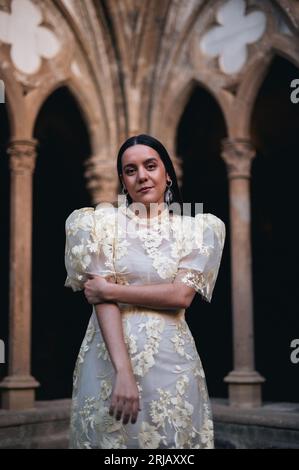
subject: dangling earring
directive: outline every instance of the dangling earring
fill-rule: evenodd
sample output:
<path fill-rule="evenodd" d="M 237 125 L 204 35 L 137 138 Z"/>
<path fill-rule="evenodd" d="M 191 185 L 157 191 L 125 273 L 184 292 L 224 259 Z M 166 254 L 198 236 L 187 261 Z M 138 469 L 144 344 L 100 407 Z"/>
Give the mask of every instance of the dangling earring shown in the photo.
<path fill-rule="evenodd" d="M 125 196 L 125 204 L 127 208 L 129 205 L 128 196 L 127 198 L 128 192 L 124 186 L 122 188 L 122 194 L 126 195 Z"/>
<path fill-rule="evenodd" d="M 170 205 L 173 199 L 173 192 L 170 188 L 172 185 L 172 181 L 166 181 L 167 189 L 165 193 L 165 201 L 168 206 Z"/>

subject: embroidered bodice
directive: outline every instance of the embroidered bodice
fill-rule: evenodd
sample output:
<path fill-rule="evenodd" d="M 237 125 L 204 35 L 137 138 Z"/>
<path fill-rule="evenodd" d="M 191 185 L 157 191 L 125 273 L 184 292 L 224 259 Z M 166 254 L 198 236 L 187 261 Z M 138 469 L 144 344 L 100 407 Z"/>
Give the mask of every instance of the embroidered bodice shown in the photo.
<path fill-rule="evenodd" d="M 130 209 L 123 205 L 118 208 L 108 205 L 99 204 L 95 209 L 90 207 L 74 210 L 66 220 L 66 235 L 65 262 L 68 274 L 64 286 L 71 287 L 74 291 L 83 289 L 83 285 L 87 278 L 87 273 L 92 273 L 107 277 L 112 276 L 117 283 L 130 284 L 156 284 L 174 282 L 181 282 L 192 287 L 201 294 L 204 299 L 210 302 L 215 284 L 221 259 L 225 237 L 225 226 L 221 219 L 210 213 L 198 214 L 194 217 L 184 215 L 170 214 L 166 208 L 159 216 L 148 219 L 139 217 Z"/>

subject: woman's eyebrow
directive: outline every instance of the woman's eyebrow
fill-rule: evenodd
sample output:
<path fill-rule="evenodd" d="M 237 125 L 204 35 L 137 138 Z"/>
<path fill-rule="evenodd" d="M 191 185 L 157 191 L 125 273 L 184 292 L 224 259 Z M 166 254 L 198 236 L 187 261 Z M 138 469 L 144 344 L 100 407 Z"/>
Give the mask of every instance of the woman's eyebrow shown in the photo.
<path fill-rule="evenodd" d="M 143 163 L 147 163 L 151 161 L 156 161 L 158 160 L 154 157 L 152 157 L 148 159 L 143 162 Z M 126 164 L 124 167 L 124 169 L 130 166 L 137 166 L 133 163 L 128 163 L 130 164 Z"/>

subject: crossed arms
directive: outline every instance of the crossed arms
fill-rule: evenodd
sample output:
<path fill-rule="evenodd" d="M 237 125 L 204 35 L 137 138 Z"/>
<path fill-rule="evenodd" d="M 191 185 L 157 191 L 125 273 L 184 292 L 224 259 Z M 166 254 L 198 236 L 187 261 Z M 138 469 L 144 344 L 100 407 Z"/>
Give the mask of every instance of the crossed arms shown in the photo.
<path fill-rule="evenodd" d="M 84 285 L 84 293 L 89 303 L 95 304 L 95 309 L 101 331 L 115 371 L 115 377 L 109 410 L 109 414 L 122 421 L 125 426 L 130 420 L 132 424 L 136 423 L 140 406 L 140 400 L 138 388 L 124 336 L 121 313 L 117 302 L 163 308 L 187 308 L 191 303 L 195 294 L 194 289 L 181 283 L 148 285 L 135 286 L 131 285 L 120 285 L 108 282 L 102 276 L 89 275 L 89 279 Z"/>
<path fill-rule="evenodd" d="M 180 282 L 160 284 L 140 285 L 124 285 L 108 282 L 103 277 L 90 274 L 88 280 L 84 285 L 84 293 L 89 303 L 96 304 L 106 302 L 123 303 L 164 309 L 171 308 L 188 308 L 190 305 L 196 293 L 194 289 Z"/>

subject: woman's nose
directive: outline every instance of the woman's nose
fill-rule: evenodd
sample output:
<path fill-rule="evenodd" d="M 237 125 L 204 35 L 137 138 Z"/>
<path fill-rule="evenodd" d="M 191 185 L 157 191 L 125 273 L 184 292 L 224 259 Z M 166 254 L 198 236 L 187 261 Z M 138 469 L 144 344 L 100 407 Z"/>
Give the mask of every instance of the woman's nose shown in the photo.
<path fill-rule="evenodd" d="M 138 171 L 138 179 L 142 181 L 142 180 L 147 178 L 146 170 L 144 168 L 140 168 Z"/>

